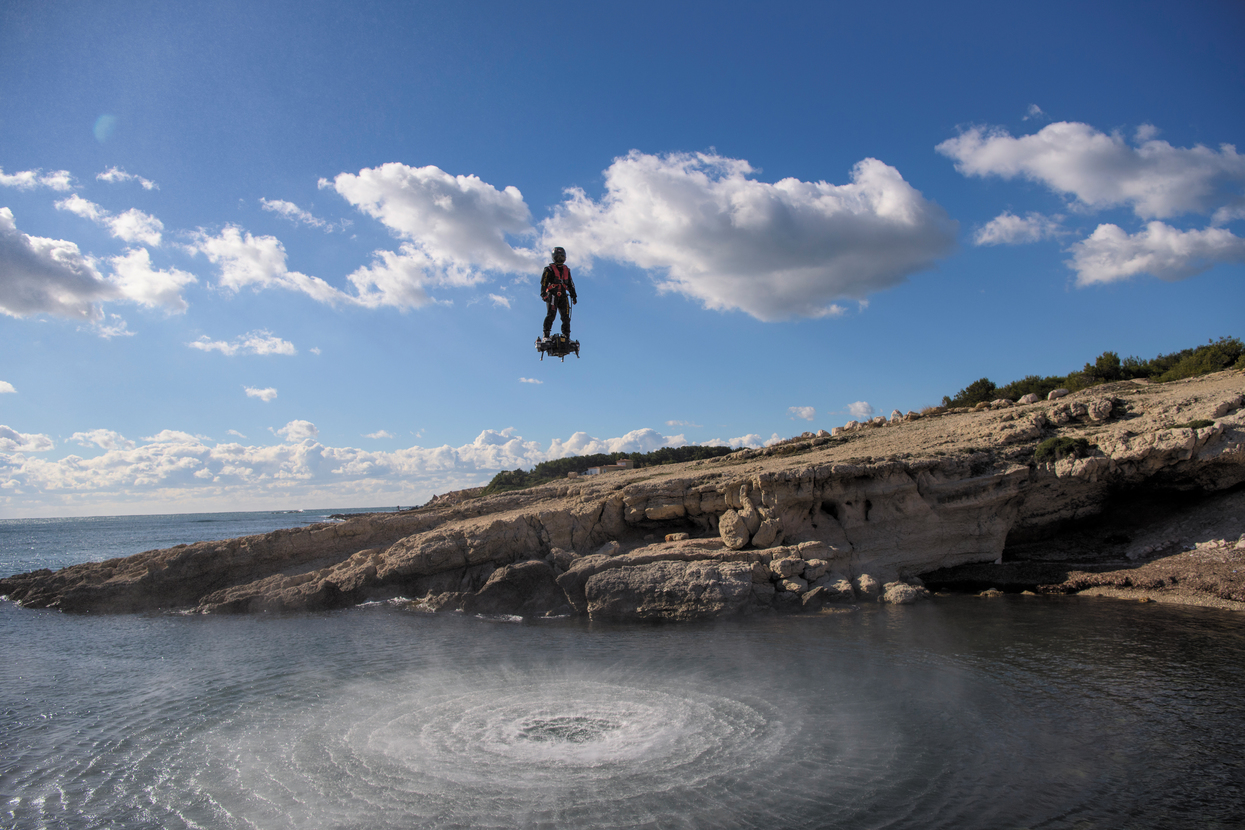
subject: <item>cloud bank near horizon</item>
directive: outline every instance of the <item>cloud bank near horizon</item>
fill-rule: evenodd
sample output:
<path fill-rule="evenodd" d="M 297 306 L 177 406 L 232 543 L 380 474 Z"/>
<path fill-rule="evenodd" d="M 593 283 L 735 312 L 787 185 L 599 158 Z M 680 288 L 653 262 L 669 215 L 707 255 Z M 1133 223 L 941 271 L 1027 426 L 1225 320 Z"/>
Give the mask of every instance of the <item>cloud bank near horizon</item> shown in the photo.
<path fill-rule="evenodd" d="M 73 433 L 70 442 L 99 452 L 92 457 L 71 454 L 57 460 L 41 457 L 55 449 L 55 442 L 47 435 L 22 433 L 0 424 L 0 505 L 16 510 L 26 503 L 48 507 L 75 505 L 85 507 L 104 499 L 114 502 L 161 500 L 170 504 L 194 499 L 214 503 L 243 498 L 247 500 L 301 500 L 331 494 L 326 504 L 347 500 L 365 504 L 388 503 L 398 493 L 425 500 L 438 492 L 480 485 L 503 469 L 528 468 L 547 460 L 601 453 L 642 453 L 689 444 L 684 435 L 666 435 L 647 427 L 612 438 L 597 438 L 580 431 L 565 439 L 554 438 L 547 447 L 517 435 L 514 429 L 483 430 L 471 443 L 456 447 L 411 447 L 389 451 L 327 446 L 319 440 L 319 428 L 306 420 L 295 420 L 272 432 L 280 441 L 267 445 L 220 441 L 169 429 L 137 441 L 111 430 L 99 429 Z M 750 435 L 735 439 L 700 442 L 712 446 L 758 447 L 777 441 Z"/>

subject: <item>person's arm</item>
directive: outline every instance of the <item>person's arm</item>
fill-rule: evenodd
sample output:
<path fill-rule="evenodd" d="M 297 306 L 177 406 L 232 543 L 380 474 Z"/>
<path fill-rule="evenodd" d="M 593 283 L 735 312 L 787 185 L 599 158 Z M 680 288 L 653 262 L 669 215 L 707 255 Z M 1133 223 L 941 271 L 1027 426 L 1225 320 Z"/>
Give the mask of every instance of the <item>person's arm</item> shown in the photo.
<path fill-rule="evenodd" d="M 569 268 L 566 269 L 567 276 L 568 292 L 573 303 L 577 303 L 577 298 L 576 291 L 572 276 Z"/>

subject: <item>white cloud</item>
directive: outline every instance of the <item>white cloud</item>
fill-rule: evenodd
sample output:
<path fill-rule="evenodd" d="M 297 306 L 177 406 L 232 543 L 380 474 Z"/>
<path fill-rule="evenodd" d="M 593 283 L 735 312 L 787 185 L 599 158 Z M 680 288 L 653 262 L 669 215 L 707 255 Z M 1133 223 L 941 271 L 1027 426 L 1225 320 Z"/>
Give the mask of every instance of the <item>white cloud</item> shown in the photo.
<path fill-rule="evenodd" d="M 277 389 L 271 387 L 263 388 L 244 386 L 245 394 L 250 397 L 258 398 L 264 402 L 269 402 L 275 399 L 278 395 Z"/>
<path fill-rule="evenodd" d="M 1058 217 L 1047 217 L 1035 212 L 1029 212 L 1024 218 L 1005 211 L 977 230 L 973 239 L 976 245 L 1022 244 L 1034 242 L 1057 235 L 1062 231 Z"/>
<path fill-rule="evenodd" d="M 663 447 L 676 447 L 686 445 L 686 439 L 682 435 L 664 436 L 652 429 L 647 428 L 632 431 L 618 438 L 604 439 L 593 438 L 584 432 L 577 432 L 565 441 L 553 439 L 548 454 L 550 458 L 560 458 L 583 455 L 622 452 L 650 452 Z"/>
<path fill-rule="evenodd" d="M 539 385 L 544 383 L 542 380 L 524 377 L 520 377 L 519 380 L 522 383 L 535 384 Z"/>
<path fill-rule="evenodd" d="M 861 420 L 869 418 L 877 414 L 876 410 L 868 402 L 862 401 L 858 401 L 848 405 L 848 410 L 854 419 Z"/>
<path fill-rule="evenodd" d="M 132 449 L 136 446 L 135 442 L 127 439 L 115 431 L 103 429 L 98 429 L 85 432 L 78 432 L 71 435 L 70 440 L 82 446 L 96 446 L 107 450 L 122 449 Z"/>
<path fill-rule="evenodd" d="M 128 330 L 128 323 L 118 314 L 108 314 L 106 319 L 112 321 L 107 323 L 103 317 L 92 322 L 90 330 L 99 336 L 105 339 L 121 336 L 127 337 L 132 336 L 136 333 Z"/>
<path fill-rule="evenodd" d="M 1068 264 L 1076 271 L 1078 285 L 1115 282 L 1140 274 L 1149 274 L 1167 281 L 1181 280 L 1196 275 L 1218 264 L 1245 262 L 1245 240 L 1222 228 L 1182 231 L 1158 221 L 1149 223 L 1144 231 L 1131 235 L 1114 224 L 1101 224 L 1090 237 L 1073 245 L 1069 249 L 1073 256 Z"/>
<path fill-rule="evenodd" d="M 144 437 L 142 440 L 153 443 L 160 444 L 202 444 L 202 436 L 195 436 L 185 432 L 181 431 L 165 429 L 152 436 Z"/>
<path fill-rule="evenodd" d="M 1041 118 L 1045 118 L 1046 114 L 1037 104 L 1030 104 L 1028 108 L 1027 113 L 1022 120 L 1028 120 Z"/>
<path fill-rule="evenodd" d="M 544 241 L 566 247 L 572 257 L 590 266 L 592 258 L 609 258 L 663 274 L 656 278 L 659 290 L 680 292 L 718 310 L 738 309 L 769 322 L 794 316 L 821 317 L 844 313 L 836 299 L 863 299 L 867 294 L 903 282 L 909 275 L 927 268 L 953 248 L 956 224 L 903 179 L 896 169 L 874 159 L 864 159 L 852 169 L 852 184 L 840 185 L 787 179 L 771 184 L 748 178 L 754 169 L 745 161 L 705 153 L 656 156 L 633 151 L 605 170 L 606 196 L 597 203 L 576 187 L 542 228 Z"/>
<path fill-rule="evenodd" d="M 119 215 L 114 215 L 96 204 L 74 193 L 69 197 L 54 204 L 57 209 L 68 211 L 108 229 L 113 236 L 129 243 L 138 242 L 155 247 L 161 245 L 163 226 L 160 220 L 141 211 L 132 208 Z"/>
<path fill-rule="evenodd" d="M 432 165 L 416 169 L 394 161 L 375 168 L 365 168 L 356 175 L 341 172 L 330 185 L 351 204 L 412 243 L 427 259 L 435 270 L 449 274 L 477 269 L 505 272 L 524 271 L 540 264 L 536 251 L 512 248 L 505 236 L 521 236 L 532 232 L 530 212 L 519 190 L 512 186 L 499 190 L 475 176 L 453 176 Z M 446 279 L 451 285 L 462 281 L 463 276 Z"/>
<path fill-rule="evenodd" d="M 281 200 L 269 200 L 261 197 L 260 202 L 263 210 L 275 213 L 297 224 L 303 224 L 323 229 L 327 232 L 331 232 L 334 228 L 330 223 L 315 216 L 309 212 L 302 209 L 292 202 Z"/>
<path fill-rule="evenodd" d="M 798 418 L 811 421 L 815 418 L 815 408 L 806 406 L 802 407 L 794 406 L 788 409 L 791 419 Z"/>
<path fill-rule="evenodd" d="M 5 174 L 0 167 L 0 186 L 14 187 L 20 190 L 30 190 L 40 186 L 65 193 L 72 189 L 72 177 L 68 172 L 63 170 L 50 172 L 45 174 L 39 169 L 24 171 L 13 174 Z"/>
<path fill-rule="evenodd" d="M 187 343 L 189 347 L 209 352 L 217 351 L 226 356 L 245 355 L 281 355 L 292 356 L 297 354 L 296 347 L 290 342 L 277 337 L 267 330 L 260 329 L 249 332 L 236 338 L 231 342 L 211 340 L 206 334 L 194 341 Z"/>
<path fill-rule="evenodd" d="M 180 293 L 182 288 L 198 280 L 192 275 L 174 268 L 160 270 L 153 268 L 149 252 L 144 248 L 128 249 L 124 255 L 112 257 L 109 261 L 114 271 L 111 281 L 119 290 L 121 296 L 132 301 L 148 307 L 161 307 L 171 312 L 184 313 L 190 306 Z"/>
<path fill-rule="evenodd" d="M 303 420 L 293 420 L 281 429 L 276 430 L 277 434 L 283 436 L 287 442 L 294 443 L 311 442 L 318 438 L 318 429 L 310 422 Z"/>
<path fill-rule="evenodd" d="M 42 313 L 87 320 L 100 319 L 101 312 L 97 304 L 101 301 L 118 298 L 119 290 L 115 285 L 102 279 L 90 259 L 82 255 L 76 244 L 67 241 L 28 236 L 17 229 L 12 212 L 6 207 L 0 209 L 0 312 L 18 317 Z"/>
<path fill-rule="evenodd" d="M 49 437 L 41 434 L 24 434 L 4 425 L 0 425 L 0 452 L 45 452 L 54 448 L 54 444 Z M 0 478 L 5 478 L 1 474 Z"/>
<path fill-rule="evenodd" d="M 383 429 L 381 429 L 373 433 L 367 434 L 364 437 L 371 439 L 390 439 L 394 437 L 391 433 Z"/>
<path fill-rule="evenodd" d="M 10 382 L 0 381 L 0 394 L 15 394 L 16 390 Z"/>
<path fill-rule="evenodd" d="M 1153 138 L 1154 129 L 1147 124 L 1136 133 L 1137 146 L 1131 146 L 1118 132 L 1108 135 L 1082 122 L 1051 123 L 1035 134 L 1014 138 L 1006 130 L 975 127 L 936 146 L 937 151 L 955 160 L 956 170 L 970 177 L 996 175 L 1006 179 L 1021 177 L 1041 184 L 1076 199 L 1083 208 L 1131 207 L 1139 218 L 1164 218 L 1186 213 L 1208 213 L 1239 198 L 1245 178 L 1245 157 L 1238 154 L 1232 144 L 1222 144 L 1218 152 L 1201 145 L 1183 149 Z"/>
<path fill-rule="evenodd" d="M 664 423 L 668 426 L 673 427 L 682 427 L 703 428 L 703 425 L 697 424 L 693 422 L 681 420 L 670 420 Z"/>
<path fill-rule="evenodd" d="M 509 298 L 501 295 L 491 293 L 487 295 L 492 301 L 495 306 L 504 307 L 508 309 L 511 308 L 511 302 Z"/>
<path fill-rule="evenodd" d="M 235 436 L 239 438 L 246 439 L 246 435 L 234 429 L 229 429 L 231 430 L 227 430 L 227 434 Z"/>
<path fill-rule="evenodd" d="M 46 436 L 24 436 L 0 427 L 0 479 L 29 494 L 28 503 L 37 507 L 70 498 L 74 505 L 153 504 L 219 505 L 221 510 L 237 504 L 342 503 L 375 504 L 425 500 L 434 493 L 480 485 L 501 469 L 525 468 L 572 452 L 639 451 L 686 444 L 682 436 L 665 436 L 643 429 L 618 438 L 597 439 L 580 432 L 565 441 L 554 440 L 546 447 L 516 435 L 513 429 L 482 431 L 473 441 L 460 446 L 412 447 L 391 451 L 367 451 L 356 448 L 320 445 L 315 426 L 305 421 L 293 421 L 280 431 L 287 439 L 275 445 L 246 445 L 236 442 L 210 443 L 181 431 L 165 430 L 132 447 L 115 435 L 116 447 L 91 458 L 72 456 L 51 461 L 29 454 L 53 448 Z M 758 447 L 778 442 L 777 434 L 767 440 L 755 435 L 733 439 L 729 445 Z"/>
<path fill-rule="evenodd" d="M 330 303 L 353 300 L 320 278 L 309 276 L 287 269 L 285 248 L 280 241 L 270 236 L 256 237 L 236 226 L 230 225 L 213 237 L 202 230 L 196 233 L 189 249 L 193 253 L 203 253 L 219 270 L 218 285 L 235 293 L 248 285 L 257 289 L 276 287 L 302 292 L 321 302 Z"/>
<path fill-rule="evenodd" d="M 134 181 L 138 181 L 145 190 L 158 190 L 159 186 L 155 182 L 136 175 L 130 174 L 115 166 L 109 168 L 105 171 L 96 175 L 96 180 L 112 183 Z"/>

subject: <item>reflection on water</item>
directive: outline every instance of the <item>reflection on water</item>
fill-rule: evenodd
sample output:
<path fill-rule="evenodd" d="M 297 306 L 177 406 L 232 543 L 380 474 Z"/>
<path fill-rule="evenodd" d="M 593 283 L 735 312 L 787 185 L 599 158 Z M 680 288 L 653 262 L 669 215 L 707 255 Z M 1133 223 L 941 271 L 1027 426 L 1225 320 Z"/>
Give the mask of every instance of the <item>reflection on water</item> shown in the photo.
<path fill-rule="evenodd" d="M 1238 615 L 1093 600 L 1018 598 L 942 599 L 917 607 L 863 609 L 855 613 L 699 626 L 606 627 L 568 622 L 515 626 L 457 617 L 425 617 L 383 604 L 320 616 L 279 618 L 73 617 L 0 605 L 0 641 L 7 663 L 0 685 L 0 794 L 4 826 L 20 827 L 969 827 L 1235 827 L 1245 792 L 1240 689 L 1245 688 L 1245 649 Z"/>

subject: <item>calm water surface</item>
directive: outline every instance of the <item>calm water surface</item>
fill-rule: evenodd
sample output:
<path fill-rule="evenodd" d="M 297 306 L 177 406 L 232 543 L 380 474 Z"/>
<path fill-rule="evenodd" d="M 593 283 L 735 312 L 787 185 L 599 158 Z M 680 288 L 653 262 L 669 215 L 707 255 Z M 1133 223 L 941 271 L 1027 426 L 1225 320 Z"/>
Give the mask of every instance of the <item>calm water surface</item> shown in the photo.
<path fill-rule="evenodd" d="M 1010 597 L 1001 599 L 945 598 L 911 608 L 870 607 L 852 613 L 691 626 L 609 627 L 569 621 L 531 624 L 417 615 L 389 603 L 298 617 L 72 616 L 0 605 L 0 827 L 261 827 L 1038 828 L 1238 827 L 1245 794 L 1244 708 L 1245 638 L 1239 614 L 1097 600 Z"/>

